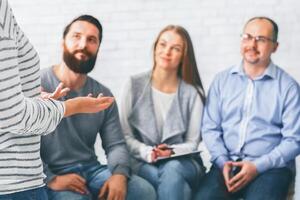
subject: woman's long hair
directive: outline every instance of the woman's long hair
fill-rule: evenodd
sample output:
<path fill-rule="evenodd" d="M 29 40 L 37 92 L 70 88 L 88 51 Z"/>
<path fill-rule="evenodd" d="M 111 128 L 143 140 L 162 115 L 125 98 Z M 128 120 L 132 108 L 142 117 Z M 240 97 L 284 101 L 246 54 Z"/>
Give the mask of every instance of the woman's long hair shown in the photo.
<path fill-rule="evenodd" d="M 158 41 L 160 37 L 164 32 L 169 31 L 173 31 L 178 34 L 182 38 L 184 45 L 183 50 L 183 54 L 182 59 L 178 67 L 178 70 L 177 75 L 185 81 L 185 82 L 194 86 L 201 99 L 203 104 L 205 103 L 205 92 L 203 86 L 197 67 L 194 51 L 191 39 L 187 31 L 183 27 L 176 25 L 168 25 L 159 33 L 155 41 L 153 49 L 153 57 L 154 63 L 153 70 L 156 65 L 155 58 L 155 53 Z"/>

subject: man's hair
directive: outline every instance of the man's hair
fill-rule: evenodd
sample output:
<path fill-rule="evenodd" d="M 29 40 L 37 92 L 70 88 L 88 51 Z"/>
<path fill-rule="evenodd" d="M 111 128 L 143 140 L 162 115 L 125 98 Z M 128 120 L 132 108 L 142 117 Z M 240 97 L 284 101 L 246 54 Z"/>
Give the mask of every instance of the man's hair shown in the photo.
<path fill-rule="evenodd" d="M 257 19 L 262 20 L 266 20 L 268 21 L 272 24 L 273 28 L 272 37 L 273 42 L 277 42 L 279 29 L 277 23 L 275 21 L 268 17 L 262 16 L 256 16 L 258 17 L 254 17 L 248 20 L 244 27 L 245 30 L 245 28 L 249 22 L 250 22 Z"/>
<path fill-rule="evenodd" d="M 65 39 L 65 38 L 68 33 L 70 29 L 70 28 L 74 22 L 79 21 L 84 21 L 92 24 L 97 27 L 97 28 L 99 32 L 99 43 L 101 43 L 102 39 L 102 33 L 103 31 L 102 26 L 98 19 L 97 19 L 94 17 L 90 15 L 82 15 L 72 20 L 65 28 L 63 32 L 63 39 Z"/>

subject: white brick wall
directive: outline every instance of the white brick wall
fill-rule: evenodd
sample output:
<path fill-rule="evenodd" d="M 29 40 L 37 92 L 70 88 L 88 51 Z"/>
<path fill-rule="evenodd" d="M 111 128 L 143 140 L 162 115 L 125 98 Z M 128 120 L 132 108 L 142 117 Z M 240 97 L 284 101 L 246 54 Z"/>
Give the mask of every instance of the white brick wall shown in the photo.
<path fill-rule="evenodd" d="M 104 37 L 96 69 L 91 75 L 111 88 L 116 97 L 120 97 L 122 85 L 129 75 L 152 68 L 152 53 L 151 49 L 154 39 L 159 31 L 168 24 L 179 24 L 183 26 L 190 32 L 194 45 L 199 68 L 205 87 L 208 88 L 211 81 L 216 73 L 239 61 L 239 36 L 246 20 L 257 15 L 264 15 L 272 18 L 279 24 L 279 37 L 280 47 L 272 59 L 300 82 L 300 63 L 298 57 L 300 46 L 300 1 L 295 0 L 183 0 L 77 0 L 25 0 L 9 0 L 13 8 L 17 20 L 40 54 L 42 68 L 59 62 L 61 55 L 60 43 L 63 27 L 76 16 L 86 13 L 96 16 L 104 26 Z"/>
<path fill-rule="evenodd" d="M 86 13 L 91 14 L 99 18 L 104 27 L 104 37 L 96 69 L 91 75 L 95 78 L 109 86 L 117 97 L 120 97 L 122 83 L 132 74 L 151 68 L 152 64 L 151 55 L 151 49 L 153 41 L 159 31 L 167 24 L 179 24 L 185 27 L 190 33 L 193 40 L 200 72 L 206 89 L 217 72 L 224 69 L 230 65 L 239 61 L 239 35 L 246 20 L 257 15 L 266 15 L 278 22 L 280 31 L 279 35 L 280 47 L 273 59 L 300 82 L 300 64 L 297 59 L 297 55 L 300 44 L 300 13 L 299 8 L 300 2 L 296 0 L 270 0 L 266 1 L 252 0 L 163 0 L 74 0 L 38 0 L 10 0 L 17 19 L 22 28 L 35 46 L 40 55 L 42 68 L 58 62 L 61 56 L 60 42 L 63 28 L 73 17 Z"/>

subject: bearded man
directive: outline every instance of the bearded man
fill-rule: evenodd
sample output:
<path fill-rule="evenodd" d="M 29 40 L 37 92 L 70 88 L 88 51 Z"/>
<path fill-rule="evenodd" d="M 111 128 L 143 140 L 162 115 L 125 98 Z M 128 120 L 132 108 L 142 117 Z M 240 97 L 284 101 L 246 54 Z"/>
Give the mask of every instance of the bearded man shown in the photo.
<path fill-rule="evenodd" d="M 155 199 L 155 191 L 149 183 L 141 178 L 130 174 L 130 167 L 128 153 L 120 125 L 117 105 L 115 102 L 110 108 L 103 112 L 99 112 L 94 114 L 85 114 L 77 115 L 63 119 L 53 134 L 43 137 L 41 143 L 41 155 L 45 168 L 47 191 L 49 199 L 58 200 L 63 200 L 70 199 L 74 200 L 105 199 L 116 199 L 120 200 L 127 199 Z M 69 89 L 69 93 L 61 99 L 66 100 L 70 98 L 85 96 L 97 96 L 100 92 L 105 96 L 113 96 L 109 89 L 87 75 L 95 66 L 97 55 L 102 39 L 102 27 L 99 21 L 91 15 L 83 15 L 74 19 L 65 29 L 63 33 L 63 59 L 61 63 L 44 70 L 42 73 L 42 86 L 45 92 L 54 91 L 61 81 L 65 87 Z M 108 165 L 104 165 L 99 162 L 95 153 L 94 146 L 97 134 L 100 134 L 102 145 L 105 151 Z"/>

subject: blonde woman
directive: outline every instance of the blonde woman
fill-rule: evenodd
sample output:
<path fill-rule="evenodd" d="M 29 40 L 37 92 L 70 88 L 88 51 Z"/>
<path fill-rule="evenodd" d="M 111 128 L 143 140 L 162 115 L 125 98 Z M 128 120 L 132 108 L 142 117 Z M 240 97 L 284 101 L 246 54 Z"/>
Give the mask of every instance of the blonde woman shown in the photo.
<path fill-rule="evenodd" d="M 182 152 L 190 152 L 196 150 L 201 139 L 200 135 L 201 121 L 203 106 L 205 100 L 203 86 L 198 72 L 191 40 L 189 34 L 183 27 L 179 26 L 169 25 L 160 32 L 154 44 L 154 63 L 153 70 L 148 72 L 136 75 L 132 77 L 125 87 L 124 93 L 121 106 L 121 121 L 126 140 L 133 159 L 133 169 L 135 173 L 149 181 L 157 190 L 158 199 L 170 199 L 174 200 L 178 199 L 182 200 L 191 198 L 193 187 L 204 173 L 204 168 L 200 156 L 172 158 L 157 162 L 157 158 L 162 157 L 170 157 L 172 154 Z"/>

